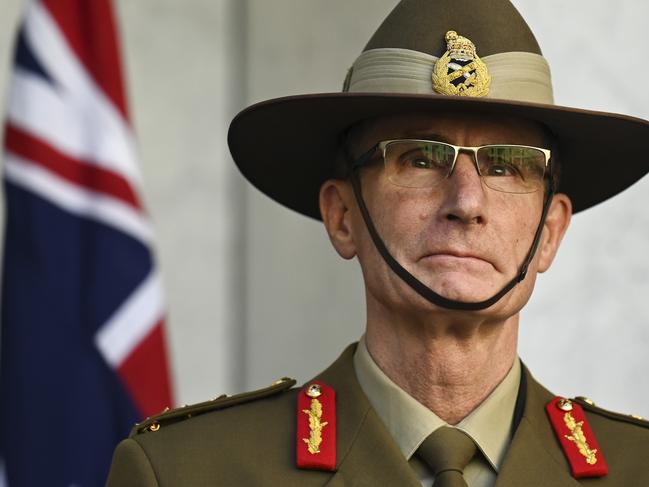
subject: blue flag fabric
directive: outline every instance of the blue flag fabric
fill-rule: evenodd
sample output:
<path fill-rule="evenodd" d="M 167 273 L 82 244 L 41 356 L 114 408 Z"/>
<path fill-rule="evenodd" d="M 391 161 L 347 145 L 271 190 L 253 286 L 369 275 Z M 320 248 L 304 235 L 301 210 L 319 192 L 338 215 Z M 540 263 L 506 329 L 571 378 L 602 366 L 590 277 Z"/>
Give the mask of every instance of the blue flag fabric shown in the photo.
<path fill-rule="evenodd" d="M 139 198 L 139 172 L 123 89 L 118 47 L 110 0 L 35 0 L 29 4 L 18 37 L 5 126 L 4 177 L 6 220 L 2 289 L 0 377 L 0 457 L 5 471 L 0 473 L 0 487 L 91 487 L 104 485 L 114 448 L 136 422 L 172 403 L 163 333 L 164 309 L 160 284 L 151 253 L 151 229 Z"/>

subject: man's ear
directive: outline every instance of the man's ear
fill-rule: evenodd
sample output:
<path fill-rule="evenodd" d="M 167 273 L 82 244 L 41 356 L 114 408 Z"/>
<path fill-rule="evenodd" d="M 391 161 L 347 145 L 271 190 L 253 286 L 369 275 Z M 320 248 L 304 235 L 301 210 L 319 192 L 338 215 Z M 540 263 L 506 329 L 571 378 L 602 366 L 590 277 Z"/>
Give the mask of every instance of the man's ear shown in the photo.
<path fill-rule="evenodd" d="M 353 193 L 350 184 L 346 181 L 335 179 L 329 179 L 323 183 L 320 190 L 319 197 L 320 210 L 323 220 L 326 229 L 333 246 L 340 256 L 346 259 L 350 259 L 356 256 L 356 246 L 353 237 L 350 207 L 353 203 Z"/>
<path fill-rule="evenodd" d="M 566 232 L 570 222 L 572 214 L 572 205 L 571 201 L 567 195 L 560 193 L 553 196 L 545 223 L 538 251 L 539 255 L 539 261 L 538 271 L 542 273 L 549 269 L 555 257 L 560 245 L 562 239 Z"/>

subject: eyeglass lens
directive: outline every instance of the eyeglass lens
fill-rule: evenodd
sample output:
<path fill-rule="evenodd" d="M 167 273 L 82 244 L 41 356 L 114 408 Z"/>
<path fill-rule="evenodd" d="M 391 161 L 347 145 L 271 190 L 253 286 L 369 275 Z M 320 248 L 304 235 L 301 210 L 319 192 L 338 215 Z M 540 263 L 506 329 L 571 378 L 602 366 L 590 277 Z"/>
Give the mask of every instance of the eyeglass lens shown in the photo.
<path fill-rule="evenodd" d="M 543 188 L 546 163 L 546 154 L 538 148 L 514 145 L 490 145 L 479 148 L 476 152 L 478 171 L 487 187 L 499 191 L 513 193 L 530 193 Z M 395 185 L 414 188 L 433 187 L 449 176 L 457 156 L 455 147 L 441 142 L 429 141 L 400 140 L 387 143 L 384 149 L 385 168 L 389 179 Z"/>

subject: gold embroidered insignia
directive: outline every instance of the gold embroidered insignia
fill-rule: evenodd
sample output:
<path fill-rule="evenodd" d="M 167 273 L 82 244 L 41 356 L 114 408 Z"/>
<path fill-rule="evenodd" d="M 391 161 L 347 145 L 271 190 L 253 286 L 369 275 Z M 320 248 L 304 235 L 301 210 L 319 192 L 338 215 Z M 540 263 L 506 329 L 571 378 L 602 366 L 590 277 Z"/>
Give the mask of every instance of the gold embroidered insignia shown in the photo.
<path fill-rule="evenodd" d="M 321 422 L 322 414 L 322 404 L 316 398 L 312 398 L 310 409 L 305 409 L 301 411 L 309 417 L 309 423 L 310 433 L 309 438 L 304 438 L 302 439 L 307 445 L 309 453 L 314 454 L 321 453 L 319 448 L 322 442 L 322 431 L 329 422 Z"/>
<path fill-rule="evenodd" d="M 485 64 L 477 55 L 476 48 L 472 41 L 465 37 L 459 35 L 454 31 L 447 31 L 445 38 L 447 45 L 447 50 L 441 58 L 436 62 L 432 75 L 433 89 L 438 93 L 444 95 L 450 95 L 476 97 L 483 97 L 488 94 L 491 82 L 491 77 Z"/>
<path fill-rule="evenodd" d="M 570 412 L 567 412 L 564 416 L 564 422 L 572 434 L 570 435 L 564 435 L 566 439 L 576 444 L 581 455 L 582 455 L 586 458 L 586 462 L 590 465 L 595 465 L 597 462 L 596 452 L 599 450 L 595 449 L 590 449 L 586 438 L 582 430 L 583 421 L 576 421 Z"/>

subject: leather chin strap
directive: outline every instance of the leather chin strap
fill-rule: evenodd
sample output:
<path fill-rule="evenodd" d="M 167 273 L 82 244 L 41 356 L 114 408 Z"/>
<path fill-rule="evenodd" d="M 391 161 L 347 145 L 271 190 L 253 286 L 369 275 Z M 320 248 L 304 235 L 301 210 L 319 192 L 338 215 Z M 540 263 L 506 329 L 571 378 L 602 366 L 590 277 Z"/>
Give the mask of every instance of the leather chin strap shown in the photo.
<path fill-rule="evenodd" d="M 358 165 L 351 170 L 350 177 L 356 200 L 367 228 L 376 248 L 391 270 L 416 292 L 431 303 L 443 308 L 455 310 L 474 311 L 486 309 L 495 304 L 501 299 L 519 283 L 525 279 L 530 264 L 538 247 L 543 228 L 554 193 L 554 189 L 551 183 L 544 202 L 541 218 L 529 251 L 517 275 L 501 290 L 490 298 L 479 302 L 466 302 L 449 299 L 438 294 L 428 287 L 400 265 L 390 253 L 375 227 L 363 198 Z"/>

